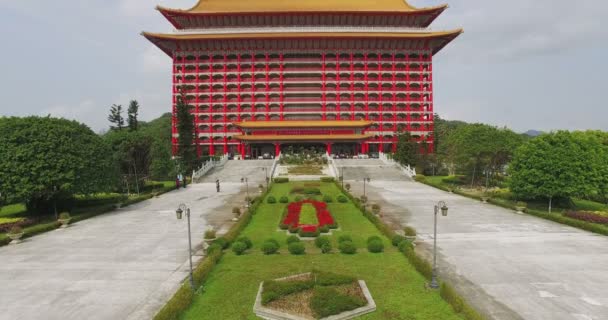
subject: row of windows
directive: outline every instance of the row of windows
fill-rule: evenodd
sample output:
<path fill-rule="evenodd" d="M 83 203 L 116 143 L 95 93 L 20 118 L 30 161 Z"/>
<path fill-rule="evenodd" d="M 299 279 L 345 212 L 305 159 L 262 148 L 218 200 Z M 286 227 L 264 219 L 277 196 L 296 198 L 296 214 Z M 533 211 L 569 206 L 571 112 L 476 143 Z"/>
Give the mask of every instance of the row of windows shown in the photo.
<path fill-rule="evenodd" d="M 328 83 L 325 84 L 325 90 L 322 83 L 283 83 L 282 88 L 280 83 L 258 83 L 254 85 L 250 83 L 236 83 L 216 84 L 212 85 L 204 84 L 198 86 L 190 84 L 176 85 L 176 94 L 180 94 L 182 90 L 187 93 L 197 90 L 207 92 L 233 92 L 246 91 L 245 93 L 253 91 L 263 92 L 268 91 L 287 93 L 291 91 L 329 91 L 340 89 L 341 90 L 359 90 L 374 91 L 378 90 L 385 91 L 389 91 L 426 88 L 430 89 L 430 83 L 410 81 L 408 82 L 388 82 L 378 83 L 374 82 L 370 83 L 358 82 Z"/>
<path fill-rule="evenodd" d="M 283 59 L 323 59 L 324 56 L 327 59 L 352 59 L 365 59 L 366 55 L 368 59 L 379 59 L 392 60 L 393 58 L 398 59 L 430 59 L 431 55 L 428 53 L 384 53 L 370 52 L 366 53 L 358 52 L 344 52 L 342 53 L 282 53 Z M 272 60 L 281 59 L 281 53 L 257 53 L 253 54 L 247 53 L 240 54 L 232 53 L 227 54 L 206 54 L 198 55 L 198 60 L 239 60 L 266 60 L 267 58 Z M 176 60 L 196 61 L 197 55 L 191 54 L 185 55 L 175 55 Z"/>
<path fill-rule="evenodd" d="M 407 63 L 397 62 L 393 63 L 385 62 L 378 63 L 374 62 L 367 62 L 353 61 L 349 63 L 339 63 L 327 62 L 323 63 L 313 62 L 288 63 L 282 64 L 278 63 L 256 64 L 243 63 L 239 64 L 232 63 L 220 64 L 221 63 L 198 64 L 198 71 L 212 70 L 216 71 L 233 70 L 252 71 L 252 69 L 256 71 L 264 71 L 268 68 L 270 70 L 283 70 L 288 71 L 291 69 L 320 69 L 330 71 L 326 69 L 338 69 L 347 70 L 351 69 L 358 70 L 370 70 L 377 69 L 392 70 L 394 66 L 397 69 L 405 69 L 409 67 L 411 69 L 429 69 L 429 63 Z M 193 71 L 197 70 L 197 65 L 189 64 L 176 64 L 176 71 Z"/>

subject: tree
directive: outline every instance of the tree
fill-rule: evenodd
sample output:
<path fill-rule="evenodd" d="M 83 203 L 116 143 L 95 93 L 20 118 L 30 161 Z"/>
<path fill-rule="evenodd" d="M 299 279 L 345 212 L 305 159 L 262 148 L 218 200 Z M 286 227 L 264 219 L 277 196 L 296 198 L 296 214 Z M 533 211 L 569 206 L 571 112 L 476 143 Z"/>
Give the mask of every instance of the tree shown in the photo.
<path fill-rule="evenodd" d="M 171 177 L 174 179 L 176 174 L 175 169 L 175 164 L 172 158 L 172 132 L 171 130 L 172 114 L 167 112 L 160 117 L 144 125 L 142 125 L 140 131 L 152 141 L 151 152 L 150 174 L 151 178 L 161 180 Z"/>
<path fill-rule="evenodd" d="M 57 211 L 57 206 L 68 211 L 70 200 L 76 194 L 89 194 L 111 190 L 116 184 L 116 176 L 113 168 L 109 149 L 102 139 L 86 126 L 77 122 L 47 117 L 33 117 L 13 118 L 0 118 L 0 177 L 0 190 L 9 202 L 25 202 L 30 212 L 44 214 Z"/>
<path fill-rule="evenodd" d="M 410 132 L 406 132 L 398 135 L 398 139 L 396 151 L 394 157 L 396 161 L 403 165 L 409 165 L 415 167 L 417 163 L 417 159 L 419 152 L 420 147 L 416 141 L 412 138 Z"/>
<path fill-rule="evenodd" d="M 591 134 L 575 133 L 564 131 L 559 131 L 555 133 L 542 135 L 529 141 L 517 149 L 509 168 L 511 176 L 510 187 L 512 192 L 519 198 L 543 198 L 549 200 L 549 212 L 552 207 L 552 201 L 557 198 L 570 198 L 576 196 L 587 196 L 605 193 L 608 182 L 608 150 L 598 137 Z"/>
<path fill-rule="evenodd" d="M 115 124 L 110 128 L 114 130 L 116 129 L 121 130 L 124 126 L 124 119 L 122 115 L 122 105 L 119 105 L 113 104 L 110 110 L 110 114 L 108 117 L 108 121 L 113 124 Z"/>
<path fill-rule="evenodd" d="M 145 179 L 149 174 L 151 159 L 151 151 L 152 139 L 140 131 L 112 131 L 103 136 L 111 147 L 114 163 L 119 169 L 124 181 L 127 185 L 129 191 L 133 190 L 139 194 L 140 188 L 143 184 Z"/>
<path fill-rule="evenodd" d="M 138 129 L 138 115 L 139 105 L 137 101 L 136 100 L 132 100 L 129 105 L 128 112 L 128 121 L 127 119 L 128 126 L 131 131 L 137 131 Z"/>
<path fill-rule="evenodd" d="M 178 149 L 177 153 L 181 162 L 181 167 L 185 172 L 189 172 L 194 166 L 197 155 L 195 146 L 194 145 L 194 117 L 189 111 L 189 106 L 185 103 L 183 94 L 181 94 L 177 97 L 176 112 L 176 117 L 178 136 Z"/>

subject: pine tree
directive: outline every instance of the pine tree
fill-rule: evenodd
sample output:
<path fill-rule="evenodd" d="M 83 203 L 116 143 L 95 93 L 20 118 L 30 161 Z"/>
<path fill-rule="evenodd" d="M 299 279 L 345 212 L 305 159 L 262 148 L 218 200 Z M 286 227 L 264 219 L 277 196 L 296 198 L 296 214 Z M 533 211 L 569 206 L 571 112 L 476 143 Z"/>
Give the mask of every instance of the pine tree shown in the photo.
<path fill-rule="evenodd" d="M 119 105 L 113 104 L 110 110 L 110 114 L 108 117 L 108 121 L 113 124 L 114 124 L 111 128 L 112 130 L 116 129 L 121 130 L 124 126 L 124 119 L 122 115 L 122 105 Z"/>
<path fill-rule="evenodd" d="M 136 100 L 132 100 L 129 105 L 128 112 L 128 118 L 127 122 L 128 126 L 131 131 L 137 131 L 138 129 L 138 115 L 139 105 L 137 101 Z"/>
<path fill-rule="evenodd" d="M 178 136 L 178 156 L 180 157 L 182 164 L 182 168 L 188 172 L 192 169 L 197 155 L 195 146 L 194 145 L 194 116 L 188 111 L 189 107 L 184 101 L 183 93 L 177 97 L 176 112 L 176 116 Z"/>

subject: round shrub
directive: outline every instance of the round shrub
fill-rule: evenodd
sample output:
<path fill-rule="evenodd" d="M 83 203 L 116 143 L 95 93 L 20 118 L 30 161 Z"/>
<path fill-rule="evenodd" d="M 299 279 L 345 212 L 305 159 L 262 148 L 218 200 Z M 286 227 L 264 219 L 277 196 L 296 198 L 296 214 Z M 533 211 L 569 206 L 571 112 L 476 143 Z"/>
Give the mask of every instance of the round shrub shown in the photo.
<path fill-rule="evenodd" d="M 352 237 L 349 235 L 340 235 L 338 238 L 338 242 L 341 243 L 347 241 L 353 242 L 352 241 Z"/>
<path fill-rule="evenodd" d="M 271 204 L 275 204 L 276 202 L 276 198 L 273 196 L 269 196 L 267 199 L 267 203 Z"/>
<path fill-rule="evenodd" d="M 321 227 L 320 226 L 319 231 L 322 233 L 328 233 L 330 231 L 330 227 L 326 225 L 325 225 Z"/>
<path fill-rule="evenodd" d="M 232 251 L 237 255 L 242 255 L 247 249 L 247 244 L 243 242 L 235 242 L 232 246 Z"/>
<path fill-rule="evenodd" d="M 322 245 L 321 250 L 322 253 L 325 254 L 331 253 L 332 249 L 332 247 L 330 243 L 326 243 Z"/>
<path fill-rule="evenodd" d="M 288 249 L 291 254 L 296 255 L 301 255 L 305 254 L 305 247 L 303 243 L 301 242 L 293 242 L 288 245 Z"/>
<path fill-rule="evenodd" d="M 367 240 L 367 242 L 368 244 L 373 241 L 380 241 L 381 243 L 382 239 L 378 236 L 370 236 Z"/>
<path fill-rule="evenodd" d="M 331 196 L 327 195 L 326 194 L 323 198 L 323 202 L 327 203 L 331 203 L 333 202 L 333 198 Z"/>
<path fill-rule="evenodd" d="M 412 248 L 413 248 L 412 243 L 406 239 L 407 240 L 403 240 L 400 244 L 399 242 L 398 248 L 400 252 L 404 252 L 409 249 Z"/>
<path fill-rule="evenodd" d="M 315 243 L 316 247 L 321 248 L 325 244 L 327 244 L 331 242 L 330 238 L 326 236 L 322 236 L 315 239 Z"/>
<path fill-rule="evenodd" d="M 271 242 L 277 245 L 277 247 L 281 247 L 280 246 L 279 240 L 278 242 L 277 240 L 273 238 L 268 238 L 270 239 L 265 240 L 265 242 Z"/>
<path fill-rule="evenodd" d="M 339 195 L 337 198 L 337 201 L 341 203 L 346 203 L 348 202 L 348 198 L 347 197 L 343 195 Z"/>
<path fill-rule="evenodd" d="M 262 244 L 262 245 L 261 249 L 264 254 L 267 255 L 273 254 L 277 252 L 279 248 L 279 245 L 275 242 L 268 240 Z"/>
<path fill-rule="evenodd" d="M 289 236 L 286 241 L 288 245 L 295 242 L 300 242 L 300 240 L 298 236 L 292 235 L 293 236 Z"/>
<path fill-rule="evenodd" d="M 398 247 L 400 243 L 404 241 L 405 239 L 406 238 L 400 235 L 394 235 L 391 241 L 393 246 Z"/>
<path fill-rule="evenodd" d="M 281 202 L 279 203 L 288 203 L 289 201 L 288 197 L 286 196 L 282 196 L 279 201 Z"/>
<path fill-rule="evenodd" d="M 346 254 L 354 254 L 357 252 L 357 248 L 356 247 L 352 242 L 353 241 L 343 241 L 339 243 L 339 249 L 341 253 Z"/>
<path fill-rule="evenodd" d="M 251 240 L 248 237 L 242 236 L 236 239 L 237 242 L 242 242 L 246 244 L 247 248 L 248 249 L 252 248 L 253 245 Z"/>
<path fill-rule="evenodd" d="M 226 249 L 228 248 L 230 244 L 228 240 L 222 237 L 220 237 L 213 241 L 214 244 L 218 244 L 222 249 Z"/>
<path fill-rule="evenodd" d="M 370 241 L 368 241 L 367 246 L 369 252 L 374 253 L 379 253 L 383 251 L 384 250 L 384 246 L 382 241 L 378 239 L 374 239 Z"/>

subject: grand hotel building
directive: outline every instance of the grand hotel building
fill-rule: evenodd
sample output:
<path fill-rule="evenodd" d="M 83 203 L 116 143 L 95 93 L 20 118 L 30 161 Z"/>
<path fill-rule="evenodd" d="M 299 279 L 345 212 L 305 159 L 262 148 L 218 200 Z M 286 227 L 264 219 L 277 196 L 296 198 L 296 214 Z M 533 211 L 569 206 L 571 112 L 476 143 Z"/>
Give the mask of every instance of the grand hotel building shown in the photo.
<path fill-rule="evenodd" d="M 199 154 L 240 154 L 256 157 L 264 153 L 278 154 L 283 147 L 296 144 L 315 144 L 327 149 L 329 153 L 364 153 L 395 150 L 398 133 L 408 131 L 420 142 L 425 141 L 431 153 L 433 149 L 433 56 L 460 34 L 462 29 L 447 31 L 430 31 L 428 27 L 448 6 L 417 8 L 402 0 L 200 0 L 194 7 L 185 10 L 156 7 L 175 29 L 172 33 L 142 33 L 145 37 L 173 59 L 173 113 L 179 95 L 183 95 L 195 119 L 196 142 Z M 173 123 L 174 151 L 177 144 L 176 119 Z"/>

